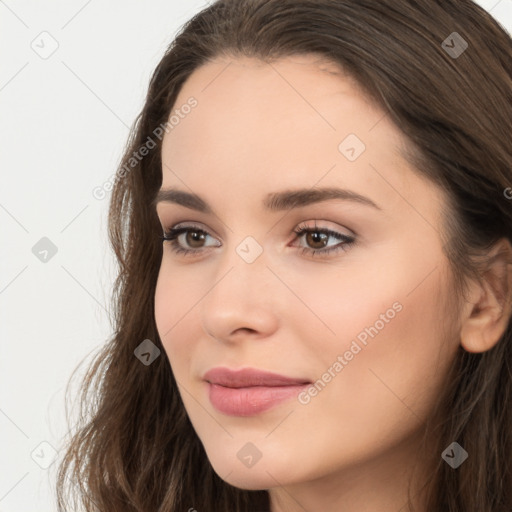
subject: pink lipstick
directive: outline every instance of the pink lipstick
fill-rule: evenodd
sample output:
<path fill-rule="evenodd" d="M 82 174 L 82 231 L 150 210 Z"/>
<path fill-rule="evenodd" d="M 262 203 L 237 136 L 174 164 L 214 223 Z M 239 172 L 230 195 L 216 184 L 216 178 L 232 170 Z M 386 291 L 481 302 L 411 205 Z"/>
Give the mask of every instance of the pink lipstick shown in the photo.
<path fill-rule="evenodd" d="M 207 383 L 210 402 L 218 411 L 231 416 L 250 416 L 258 414 L 276 406 L 284 401 L 296 396 L 311 384 L 310 380 L 299 378 L 293 378 L 265 371 L 249 368 L 234 370 L 224 367 L 217 367 L 206 372 L 203 378 Z"/>

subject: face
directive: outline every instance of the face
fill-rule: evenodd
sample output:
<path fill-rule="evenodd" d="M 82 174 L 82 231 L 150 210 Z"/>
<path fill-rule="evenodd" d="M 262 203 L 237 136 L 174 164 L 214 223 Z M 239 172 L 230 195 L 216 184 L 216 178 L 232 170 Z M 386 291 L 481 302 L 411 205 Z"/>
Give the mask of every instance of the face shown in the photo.
<path fill-rule="evenodd" d="M 450 275 L 441 242 L 443 193 L 418 175 L 400 154 L 406 141 L 384 113 L 369 102 L 352 80 L 311 56 L 294 56 L 269 65 L 253 59 L 214 60 L 195 71 L 183 87 L 174 106 L 183 114 L 163 139 L 163 190 L 183 191 L 157 203 L 157 211 L 163 230 L 184 229 L 164 244 L 155 298 L 155 320 L 187 412 L 217 475 L 236 487 L 267 490 L 280 485 L 297 485 L 364 468 L 404 468 L 417 452 L 417 437 L 439 394 L 442 380 L 457 348 L 456 321 L 449 322 Z M 238 374 L 239 379 L 205 373 L 217 367 L 233 370 L 253 369 L 289 377 L 288 382 Z M 180 110 L 193 96 L 195 107 Z M 191 201 L 185 194 L 198 195 L 203 202 Z"/>

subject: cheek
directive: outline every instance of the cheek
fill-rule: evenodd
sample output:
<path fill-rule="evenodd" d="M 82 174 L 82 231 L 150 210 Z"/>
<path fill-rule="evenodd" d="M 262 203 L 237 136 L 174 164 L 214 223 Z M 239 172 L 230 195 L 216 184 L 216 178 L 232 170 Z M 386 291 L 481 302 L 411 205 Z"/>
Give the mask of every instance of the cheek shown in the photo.
<path fill-rule="evenodd" d="M 192 340 L 186 333 L 188 317 L 187 313 L 198 300 L 198 293 L 189 282 L 186 286 L 176 276 L 171 277 L 167 268 L 163 265 L 160 270 L 155 291 L 155 320 L 158 332 L 174 374 L 179 381 L 183 376 L 184 369 L 189 366 L 191 354 L 191 344 Z"/>
<path fill-rule="evenodd" d="M 321 361 L 313 394 L 305 408 L 311 417 L 322 418 L 317 424 L 321 432 L 316 438 L 331 438 L 335 435 L 352 440 L 349 449 L 356 456 L 369 455 L 399 442 L 417 429 L 428 416 L 439 394 L 442 381 L 455 354 L 458 345 L 455 332 L 439 320 L 449 313 L 443 306 L 442 296 L 448 291 L 438 271 L 413 291 L 409 284 L 420 280 L 405 278 L 401 281 L 381 278 L 378 287 L 361 285 L 337 307 L 330 306 L 328 321 L 337 333 L 337 341 L 316 346 L 316 360 Z M 349 456 L 344 445 L 344 456 Z"/>
<path fill-rule="evenodd" d="M 395 258 L 388 257 L 394 252 L 387 248 L 380 256 L 381 266 L 374 261 L 362 266 L 354 265 L 341 282 L 340 292 L 332 293 L 331 297 L 339 296 L 339 300 L 324 303 L 324 317 L 335 332 L 337 341 L 324 344 L 325 352 L 329 353 L 331 362 L 335 360 L 334 356 L 346 354 L 350 360 L 343 370 L 345 385 L 351 392 L 351 397 L 364 395 L 370 404 L 374 402 L 379 388 L 387 390 L 388 402 L 393 400 L 407 412 L 404 402 L 412 408 L 424 409 L 424 399 L 436 392 L 458 346 L 457 334 L 451 319 L 452 312 L 448 306 L 451 289 L 448 263 L 437 244 L 408 243 L 405 242 L 394 250 Z"/>
<path fill-rule="evenodd" d="M 415 432 L 427 418 L 440 395 L 442 383 L 458 347 L 457 332 L 449 323 L 450 312 L 444 306 L 446 294 L 450 291 L 448 278 L 439 269 L 426 277 L 435 264 L 430 264 L 414 268 L 400 264 L 394 267 L 389 264 L 387 274 L 374 275 L 354 273 L 343 281 L 345 289 L 332 294 L 336 301 L 326 302 L 318 310 L 322 312 L 322 319 L 335 331 L 335 336 L 320 337 L 307 334 L 311 341 L 308 353 L 302 355 L 314 363 L 314 372 L 316 380 L 309 396 L 303 396 L 302 409 L 304 414 L 315 419 L 315 449 L 322 450 L 322 439 L 342 438 L 352 440 L 349 447 L 345 444 L 342 450 L 353 451 L 352 456 L 375 453 L 400 441 Z M 341 454 L 334 449 L 328 457 L 334 462 Z M 344 456 L 351 456 L 345 451 Z"/>

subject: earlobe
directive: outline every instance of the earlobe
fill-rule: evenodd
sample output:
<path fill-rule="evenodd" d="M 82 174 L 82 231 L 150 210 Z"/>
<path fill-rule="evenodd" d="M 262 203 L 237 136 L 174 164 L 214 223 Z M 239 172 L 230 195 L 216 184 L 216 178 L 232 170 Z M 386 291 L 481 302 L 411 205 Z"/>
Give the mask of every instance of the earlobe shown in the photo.
<path fill-rule="evenodd" d="M 487 312 L 481 311 L 478 317 L 469 318 L 463 325 L 461 329 L 461 345 L 467 352 L 476 353 L 484 352 L 494 347 L 503 335 L 509 323 L 503 321 L 504 317 L 499 321 L 494 321 L 493 317 Z"/>
<path fill-rule="evenodd" d="M 461 345 L 466 351 L 474 353 L 484 352 L 494 347 L 505 333 L 510 321 L 512 310 L 512 247 L 508 239 L 502 239 L 493 246 L 488 255 L 489 263 L 480 283 L 473 282 L 469 301 L 464 311 L 460 333 Z"/>

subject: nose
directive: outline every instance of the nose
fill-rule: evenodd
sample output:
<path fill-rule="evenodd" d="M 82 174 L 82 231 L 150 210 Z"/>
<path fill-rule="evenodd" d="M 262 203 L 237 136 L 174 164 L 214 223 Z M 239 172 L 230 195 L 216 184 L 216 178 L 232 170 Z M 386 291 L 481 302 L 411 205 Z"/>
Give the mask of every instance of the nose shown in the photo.
<path fill-rule="evenodd" d="M 232 343 L 248 337 L 260 339 L 270 336 L 277 330 L 279 322 L 279 312 L 282 305 L 280 301 L 284 291 L 279 291 L 283 286 L 267 266 L 267 261 L 263 252 L 253 263 L 246 262 L 233 248 L 231 252 L 225 257 L 216 272 L 214 281 L 210 285 L 210 290 L 202 301 L 201 312 L 201 318 L 205 332 L 217 340 L 224 343 Z"/>

